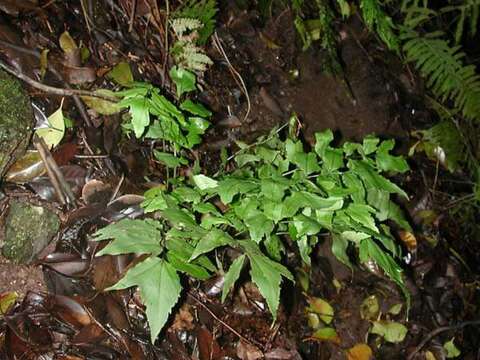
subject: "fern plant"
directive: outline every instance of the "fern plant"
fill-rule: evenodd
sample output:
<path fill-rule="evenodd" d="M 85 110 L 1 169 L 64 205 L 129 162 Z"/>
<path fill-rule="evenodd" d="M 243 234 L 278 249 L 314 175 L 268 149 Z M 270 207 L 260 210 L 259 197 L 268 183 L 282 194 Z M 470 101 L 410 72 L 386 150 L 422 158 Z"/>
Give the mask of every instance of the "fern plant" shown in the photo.
<path fill-rule="evenodd" d="M 464 65 L 465 53 L 461 51 L 460 46 L 449 46 L 447 42 L 440 37 L 444 34 L 440 32 L 429 33 L 422 36 L 414 31 L 405 30 L 401 37 L 404 42 L 403 49 L 407 57 L 407 60 L 415 63 L 418 70 L 427 81 L 427 85 L 437 97 L 443 101 L 452 100 L 454 107 L 460 109 L 465 117 L 472 119 L 480 120 L 480 77 L 477 73 L 474 65 Z"/>
<path fill-rule="evenodd" d="M 395 143 L 391 140 L 384 141 L 368 136 L 362 144 L 346 143 L 340 148 L 331 147 L 333 136 L 331 130 L 316 134 L 316 143 L 313 151 L 306 151 L 301 141 L 293 137 L 282 141 L 277 130 L 268 136 L 260 139 L 255 145 L 249 146 L 239 143 L 242 149 L 235 157 L 236 168 L 233 172 L 223 173 L 213 178 L 200 174 L 192 176 L 192 183 L 180 183 L 173 191 L 157 188 L 149 190 L 142 205 L 146 213 L 155 213 L 155 219 L 135 220 L 126 219 L 99 230 L 93 239 L 99 241 L 114 239 L 96 255 L 134 253 L 147 255 L 146 259 L 130 268 L 118 283 L 107 290 L 116 290 L 138 285 L 145 306 L 153 342 L 164 325 L 181 292 L 180 274 L 203 280 L 216 270 L 209 258 L 213 251 L 222 247 L 231 247 L 235 255 L 224 277 L 222 302 L 234 287 L 243 270 L 248 267 L 251 279 L 257 285 L 275 321 L 279 304 L 281 284 L 284 279 L 293 280 L 292 274 L 282 263 L 286 243 L 293 243 L 305 263 L 310 263 L 310 255 L 322 232 L 330 232 L 333 237 L 332 251 L 338 259 L 348 266 L 353 266 L 346 249 L 352 247 L 357 250 L 360 262 L 375 261 L 403 291 L 408 300 L 408 293 L 403 282 L 401 269 L 397 262 L 401 252 L 385 222 L 392 219 L 400 228 L 411 229 L 400 209 L 391 199 L 392 194 L 407 196 L 402 189 L 381 175 L 384 171 L 403 172 L 409 169 L 404 159 L 389 154 Z"/>
<path fill-rule="evenodd" d="M 214 31 L 215 25 L 215 16 L 218 10 L 216 0 L 188 0 L 183 3 L 181 7 L 176 10 L 174 14 L 174 18 L 195 19 L 199 21 L 203 25 L 198 28 L 198 45 L 203 46 Z"/>
<path fill-rule="evenodd" d="M 448 5 L 440 9 L 440 13 L 445 14 L 452 13 L 456 14 L 455 17 L 456 26 L 455 33 L 455 41 L 458 45 L 464 35 L 465 27 L 468 27 L 468 32 L 471 37 L 475 36 L 478 30 L 478 22 L 480 11 L 480 0 L 464 0 L 464 2 L 459 4 L 454 2 L 452 5 Z M 453 1 L 449 1 L 450 3 Z"/>
<path fill-rule="evenodd" d="M 376 0 L 361 0 L 359 5 L 362 12 L 363 18 L 368 27 L 376 32 L 389 49 L 397 51 L 399 49 L 399 45 L 397 37 L 394 31 L 394 25 L 392 20 L 383 10 L 380 5 L 380 2 Z"/>
<path fill-rule="evenodd" d="M 174 32 L 176 34 L 177 40 L 172 47 L 171 52 L 178 67 L 197 72 L 203 72 L 206 70 L 207 66 L 212 64 L 211 60 L 205 53 L 204 49 L 196 44 L 199 39 L 198 31 L 204 27 L 201 21 L 197 19 L 187 18 L 178 18 L 171 21 L 171 25 Z"/>

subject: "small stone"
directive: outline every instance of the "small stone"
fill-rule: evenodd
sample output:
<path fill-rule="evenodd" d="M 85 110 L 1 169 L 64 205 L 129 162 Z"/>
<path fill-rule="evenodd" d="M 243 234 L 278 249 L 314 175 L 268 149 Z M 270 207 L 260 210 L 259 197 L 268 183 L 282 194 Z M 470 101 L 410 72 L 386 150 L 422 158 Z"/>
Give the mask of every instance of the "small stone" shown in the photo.
<path fill-rule="evenodd" d="M 2 254 L 7 258 L 17 263 L 28 263 L 34 260 L 35 256 L 43 250 L 50 242 L 59 229 L 60 225 L 60 221 L 57 215 L 50 210 L 44 207 L 31 204 L 27 202 L 22 202 L 15 200 L 10 202 L 9 211 L 5 221 L 4 244 L 2 250 Z"/>

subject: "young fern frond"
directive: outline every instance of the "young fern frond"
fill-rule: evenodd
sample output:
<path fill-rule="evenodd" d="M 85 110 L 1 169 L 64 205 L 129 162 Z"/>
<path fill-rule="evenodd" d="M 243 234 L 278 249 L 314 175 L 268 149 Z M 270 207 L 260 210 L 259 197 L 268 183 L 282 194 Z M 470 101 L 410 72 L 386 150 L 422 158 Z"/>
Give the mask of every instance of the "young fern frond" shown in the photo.
<path fill-rule="evenodd" d="M 213 32 L 215 28 L 215 16 L 218 10 L 216 0 L 187 0 L 180 8 L 175 11 L 174 17 L 179 18 L 184 18 L 197 19 L 204 25 L 198 31 L 199 36 L 198 41 L 198 45 L 204 45 L 209 37 Z"/>
<path fill-rule="evenodd" d="M 178 37 L 182 37 L 183 36 L 188 32 L 200 29 L 203 25 L 201 21 L 197 19 L 189 18 L 177 18 L 170 21 L 173 30 Z"/>
<path fill-rule="evenodd" d="M 368 27 L 372 30 L 375 30 L 384 43 L 392 50 L 398 50 L 399 46 L 397 37 L 394 32 L 394 25 L 392 19 L 382 10 L 378 1 L 376 0 L 360 0 L 360 7 L 362 10 L 363 18 Z"/>
<path fill-rule="evenodd" d="M 206 70 L 207 66 L 212 64 L 212 60 L 206 55 L 203 49 L 197 45 L 199 33 L 203 28 L 203 24 L 200 20 L 191 18 L 178 18 L 171 21 L 171 25 L 173 30 L 177 36 L 178 40 L 174 44 L 171 51 L 177 65 L 185 69 L 198 72 L 203 72 Z"/>
<path fill-rule="evenodd" d="M 415 32 L 407 29 L 403 33 L 401 37 L 404 41 L 403 50 L 407 56 L 407 60 L 415 62 L 416 67 L 427 81 L 427 85 L 437 97 L 444 101 L 449 100 L 453 101 L 455 107 L 461 110 L 463 115 L 468 118 L 480 120 L 480 77 L 475 70 L 475 66 L 464 64 L 465 53 L 460 50 L 460 46 L 451 47 L 445 40 L 439 37 L 444 34 L 440 32 L 431 33 L 421 36 Z"/>
<path fill-rule="evenodd" d="M 175 61 L 177 65 L 186 69 L 198 72 L 203 72 L 206 70 L 207 66 L 213 63 L 211 59 L 205 54 L 204 55 L 203 49 L 197 46 L 191 42 L 185 41 L 177 41 L 174 50 L 172 51 Z"/>

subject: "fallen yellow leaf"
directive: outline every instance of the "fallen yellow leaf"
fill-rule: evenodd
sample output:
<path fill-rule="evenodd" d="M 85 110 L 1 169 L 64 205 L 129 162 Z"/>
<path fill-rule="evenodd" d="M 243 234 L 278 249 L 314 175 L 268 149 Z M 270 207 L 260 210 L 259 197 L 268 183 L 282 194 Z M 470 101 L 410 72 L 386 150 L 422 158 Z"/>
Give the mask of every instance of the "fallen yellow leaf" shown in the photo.
<path fill-rule="evenodd" d="M 366 344 L 362 343 L 358 343 L 347 351 L 347 359 L 350 360 L 370 360 L 372 356 L 372 351 L 370 347 Z"/>

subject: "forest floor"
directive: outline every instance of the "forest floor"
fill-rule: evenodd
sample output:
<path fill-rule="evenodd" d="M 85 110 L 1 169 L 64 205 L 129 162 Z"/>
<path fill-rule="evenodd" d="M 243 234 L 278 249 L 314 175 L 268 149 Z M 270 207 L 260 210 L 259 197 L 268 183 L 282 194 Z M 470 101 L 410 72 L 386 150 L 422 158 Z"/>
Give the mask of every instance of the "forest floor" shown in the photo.
<path fill-rule="evenodd" d="M 220 275 L 204 282 L 188 281 L 188 290 L 155 344 L 150 343 L 145 314 L 135 291 L 97 292 L 116 282 L 132 258 L 126 255 L 94 257 L 90 236 L 100 225 L 140 209 L 141 195 L 151 184 L 144 180 L 162 176 L 156 164 L 151 160 L 149 145 L 121 134 L 121 115 L 101 115 L 87 111 L 88 124 L 72 99 L 66 97 L 62 109 L 74 123 L 53 155 L 75 192 L 76 207 L 61 206 L 45 175 L 20 184 L 3 182 L 0 208 L 5 211 L 10 200 L 42 196 L 44 203 L 50 203 L 63 223 L 52 243 L 29 265 L 19 265 L 0 256 L 0 306 L 14 291 L 17 301 L 0 320 L 0 357 L 8 359 L 159 359 L 177 360 L 264 359 L 445 359 L 448 353 L 444 344 L 453 339 L 462 359 L 480 359 L 480 333 L 478 309 L 480 302 L 480 237 L 471 234 L 471 219 L 476 219 L 456 204 L 471 190 L 464 173 L 452 173 L 420 153 L 408 159 L 412 171 L 395 179 L 409 195 L 410 201 L 401 204 L 414 228 L 414 240 L 404 240 L 406 284 L 413 298 L 408 316 L 402 292 L 376 267 L 357 267 L 353 273 L 333 256 L 327 236 L 312 253 L 308 297 L 325 299 L 335 310 L 333 325 L 338 336 L 324 340 L 314 338 L 308 321 L 307 298 L 298 286 L 284 284 L 278 319 L 274 324 L 256 287 L 247 280 L 223 305 L 219 298 Z M 409 69 L 384 50 L 356 19 L 339 27 L 339 56 L 344 72 L 338 77 L 324 72 L 324 53 L 314 47 L 304 52 L 299 45 L 291 12 L 287 9 L 262 23 L 255 11 L 242 10 L 232 4 L 222 6 L 217 17 L 215 38 L 222 45 L 223 53 L 210 40 L 206 49 L 213 62 L 201 80 L 197 99 L 213 112 L 212 126 L 195 152 L 205 173 L 213 173 L 219 166 L 221 149 L 233 149 L 237 140 L 249 143 L 288 121 L 292 112 L 299 116 L 305 141 L 312 142 L 314 132 L 332 128 L 339 144 L 347 140 L 360 141 L 369 134 L 397 140 L 396 152 L 405 156 L 417 140 L 410 135 L 433 124 L 436 118 L 427 110 L 421 81 Z M 156 47 L 157 29 L 147 21 L 148 6 L 138 7 L 129 32 L 128 0 L 110 8 L 109 1 L 92 1 L 104 10 L 93 12 L 88 32 L 80 1 L 50 2 L 42 8 L 25 8 L 10 1 L 0 1 L 0 55 L 2 60 L 35 79 L 41 66 L 35 49 L 50 48 L 48 67 L 54 67 L 69 82 L 92 90 L 109 84 L 103 75 L 121 60 L 129 63 L 137 81 L 152 82 L 172 94 L 172 86 L 166 78 L 164 50 Z M 57 40 L 64 30 L 91 52 L 88 61 L 80 67 L 66 64 Z M 388 342 L 370 332 L 373 319 L 403 324 L 409 330 L 402 342 Z M 58 108 L 61 97 L 28 88 L 33 101 L 48 115 Z M 62 88 L 66 85 L 48 72 L 43 82 Z M 88 156 L 87 145 L 102 157 Z M 242 76 L 243 86 L 232 73 L 232 68 Z M 367 344 L 372 355 L 358 344 Z"/>

